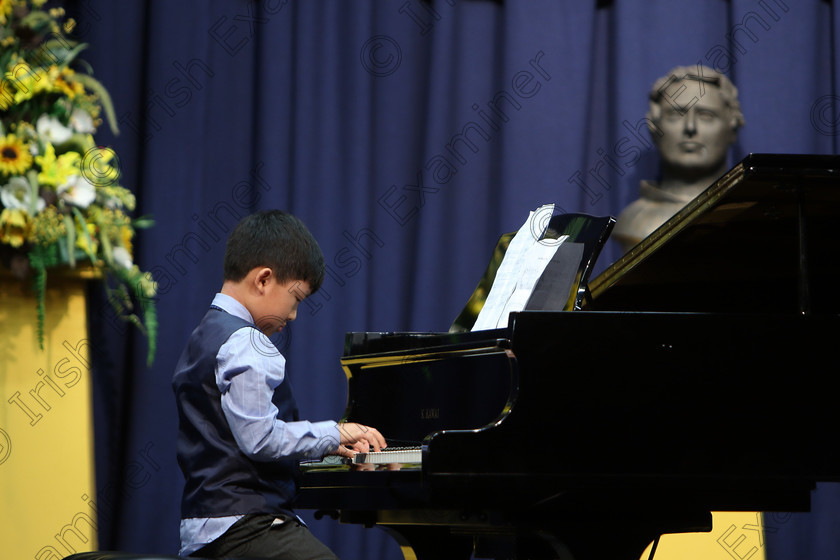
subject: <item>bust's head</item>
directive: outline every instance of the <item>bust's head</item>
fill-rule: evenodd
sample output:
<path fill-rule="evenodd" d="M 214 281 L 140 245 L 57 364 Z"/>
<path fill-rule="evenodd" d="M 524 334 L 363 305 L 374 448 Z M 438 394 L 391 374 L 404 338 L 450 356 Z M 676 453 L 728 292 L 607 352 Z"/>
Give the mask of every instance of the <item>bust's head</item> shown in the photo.
<path fill-rule="evenodd" d="M 691 67 L 677 67 L 654 83 L 649 96 L 649 110 L 647 116 L 651 123 L 651 134 L 660 156 L 664 173 L 691 178 L 725 169 L 728 148 L 736 141 L 738 129 L 745 123 L 737 96 L 737 89 L 727 77 L 710 68 L 698 65 Z"/>

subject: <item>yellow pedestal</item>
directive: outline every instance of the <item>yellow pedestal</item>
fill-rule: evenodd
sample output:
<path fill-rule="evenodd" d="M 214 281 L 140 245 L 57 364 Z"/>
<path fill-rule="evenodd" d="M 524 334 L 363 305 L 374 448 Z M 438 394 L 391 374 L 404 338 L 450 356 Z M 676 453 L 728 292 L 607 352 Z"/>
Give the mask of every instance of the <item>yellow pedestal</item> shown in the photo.
<path fill-rule="evenodd" d="M 713 512 L 713 527 L 710 533 L 690 533 L 662 535 L 653 560 L 764 560 L 766 556 L 762 517 L 758 512 Z M 640 559 L 645 560 L 649 558 L 651 546 L 649 546 Z"/>
<path fill-rule="evenodd" d="M 48 272 L 44 350 L 39 347 L 37 335 L 36 299 L 28 283 L 23 283 L 3 271 L 0 275 L 0 432 L 0 539 L 4 558 L 46 560 L 62 559 L 70 553 L 97 550 L 91 385 L 90 350 L 88 341 L 84 290 L 86 274 L 79 272 Z"/>

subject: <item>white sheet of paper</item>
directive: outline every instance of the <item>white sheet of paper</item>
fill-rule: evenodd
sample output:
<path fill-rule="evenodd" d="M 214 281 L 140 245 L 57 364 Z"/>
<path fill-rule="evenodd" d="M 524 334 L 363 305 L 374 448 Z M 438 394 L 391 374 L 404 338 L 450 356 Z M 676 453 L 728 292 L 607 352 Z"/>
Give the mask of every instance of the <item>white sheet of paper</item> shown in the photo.
<path fill-rule="evenodd" d="M 559 246 L 569 236 L 563 236 L 556 240 L 549 240 L 553 243 L 535 243 L 529 250 L 522 264 L 521 273 L 509 298 L 497 321 L 496 328 L 507 326 L 509 313 L 513 312 L 522 311 L 527 304 L 537 283 L 548 264 L 554 256 Z"/>
<path fill-rule="evenodd" d="M 524 309 L 537 282 L 560 245 L 569 236 L 563 236 L 556 240 L 540 240 L 544 234 L 554 209 L 554 204 L 547 204 L 530 213 L 528 219 L 513 238 L 500 265 L 489 293 L 472 329 L 475 331 L 493 329 L 507 326 L 509 314 Z"/>

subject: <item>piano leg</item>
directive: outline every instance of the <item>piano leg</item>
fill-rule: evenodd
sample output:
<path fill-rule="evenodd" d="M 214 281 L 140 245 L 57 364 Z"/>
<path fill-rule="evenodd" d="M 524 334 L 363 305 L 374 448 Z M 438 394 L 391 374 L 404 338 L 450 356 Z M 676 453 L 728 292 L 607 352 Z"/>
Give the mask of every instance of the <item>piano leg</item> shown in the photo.
<path fill-rule="evenodd" d="M 499 539 L 480 537 L 476 539 L 475 559 L 502 560 L 640 560 L 642 554 L 653 538 L 644 538 L 612 528 L 603 527 L 600 533 L 587 535 L 583 533 L 577 538 L 566 535 L 562 537 L 545 533 L 506 539 Z"/>
<path fill-rule="evenodd" d="M 595 533 L 582 531 L 573 537 L 566 534 L 561 536 L 543 532 L 527 536 L 511 537 L 481 535 L 474 537 L 468 535 L 452 534 L 447 527 L 413 526 L 393 526 L 377 525 L 398 541 L 405 560 L 468 560 L 472 559 L 513 560 L 639 560 L 642 553 L 653 538 L 640 538 L 638 534 L 632 534 L 613 527 L 603 527 L 603 532 Z"/>
<path fill-rule="evenodd" d="M 639 560 L 647 547 L 662 535 L 669 533 L 697 532 L 709 531 L 713 528 L 710 512 L 677 512 L 672 510 L 670 514 L 664 517 L 655 515 L 648 518 L 640 514 L 636 520 L 629 514 L 617 516 L 604 515 L 600 518 L 581 519 L 577 521 L 569 519 L 556 524 L 543 525 L 539 533 L 558 555 L 551 559 L 566 560 Z M 542 560 L 541 555 L 534 558 Z"/>
<path fill-rule="evenodd" d="M 613 526 L 603 526 L 599 532 L 583 532 L 573 537 L 566 536 L 562 543 L 565 548 L 565 555 L 555 557 L 560 560 L 639 560 L 647 547 L 658 535 L 641 536 L 638 532 L 624 531 Z"/>
<path fill-rule="evenodd" d="M 453 535 L 447 527 L 421 526 L 402 525 L 398 526 L 378 525 L 384 530 L 394 537 L 400 546 L 405 560 L 468 560 L 472 557 L 473 547 L 473 540 L 471 536 L 463 535 Z"/>
<path fill-rule="evenodd" d="M 559 541 L 551 535 L 545 534 L 533 534 L 526 536 L 481 536 L 476 539 L 474 559 L 507 560 L 575 560 L 565 544 Z"/>

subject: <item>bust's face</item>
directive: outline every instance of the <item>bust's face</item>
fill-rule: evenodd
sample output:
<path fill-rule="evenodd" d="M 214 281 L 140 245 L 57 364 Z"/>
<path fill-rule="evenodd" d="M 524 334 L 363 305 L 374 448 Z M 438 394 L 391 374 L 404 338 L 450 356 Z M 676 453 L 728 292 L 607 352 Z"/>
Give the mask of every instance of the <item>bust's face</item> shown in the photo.
<path fill-rule="evenodd" d="M 687 173 L 706 172 L 716 169 L 726 162 L 727 150 L 734 141 L 736 135 L 730 120 L 730 111 L 721 97 L 719 88 L 715 85 L 690 79 L 673 82 L 665 89 L 658 103 L 661 108 L 661 116 L 656 124 L 664 134 L 660 136 L 655 130 L 652 135 L 664 164 L 674 171 L 682 169 Z"/>

